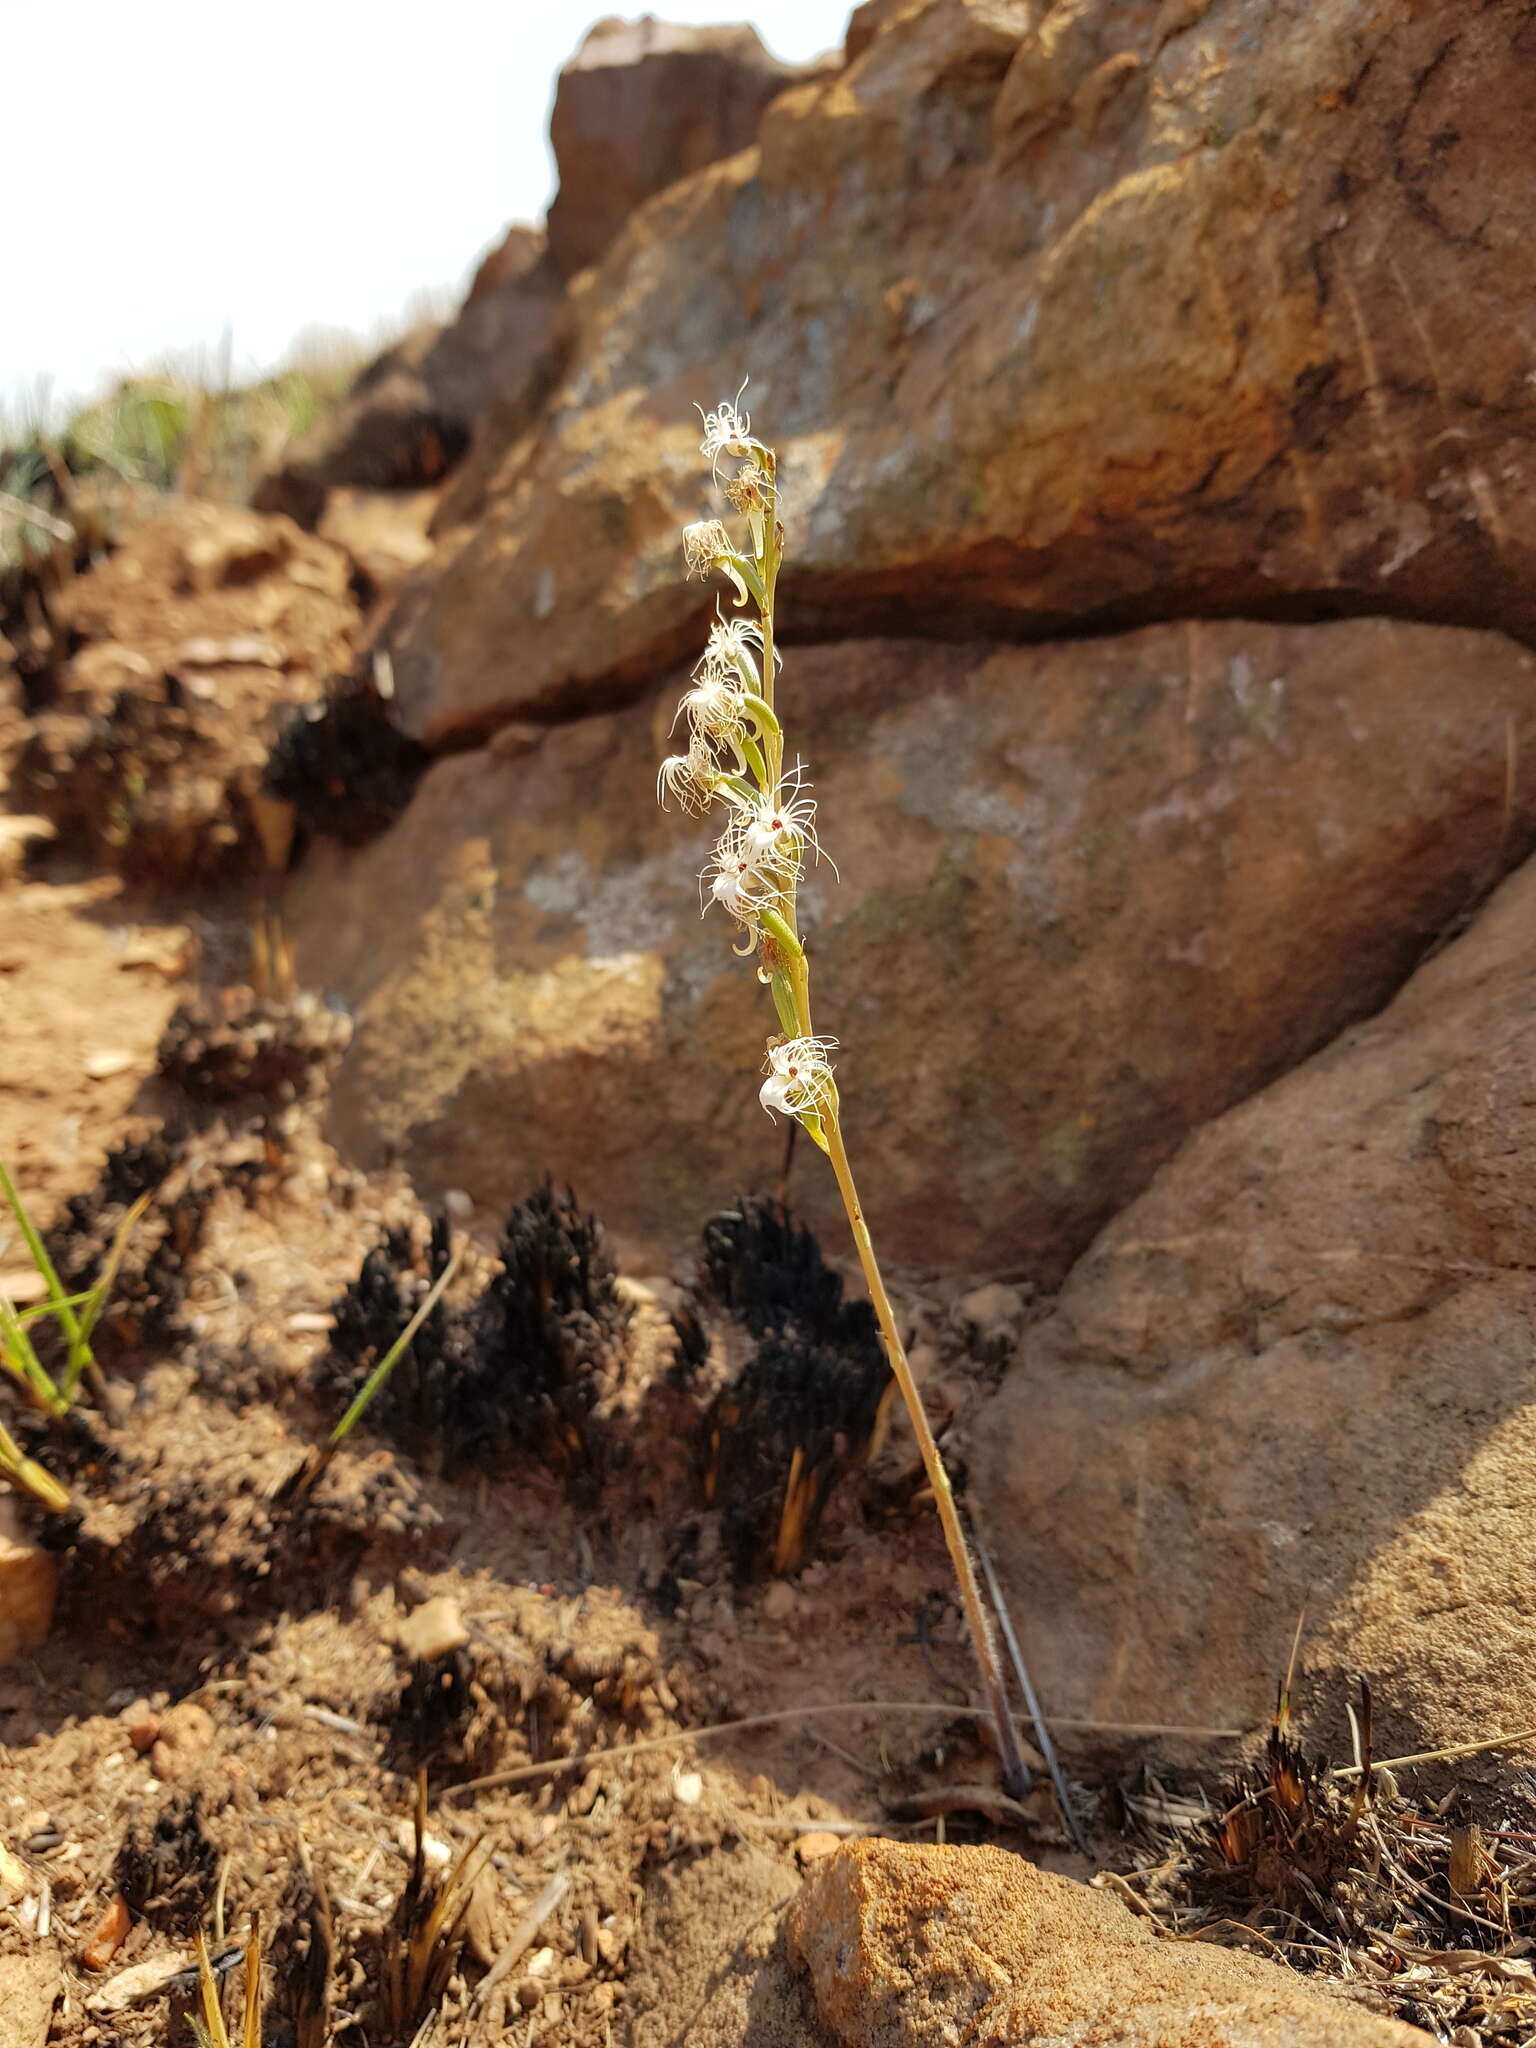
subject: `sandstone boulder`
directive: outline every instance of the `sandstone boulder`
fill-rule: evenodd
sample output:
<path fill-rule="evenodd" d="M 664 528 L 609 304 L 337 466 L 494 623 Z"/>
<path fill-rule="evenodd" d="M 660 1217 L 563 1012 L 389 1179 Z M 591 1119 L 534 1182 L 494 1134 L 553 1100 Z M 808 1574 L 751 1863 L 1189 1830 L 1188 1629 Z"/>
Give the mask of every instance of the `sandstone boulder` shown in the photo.
<path fill-rule="evenodd" d="M 481 418 L 499 448 L 529 430 L 563 367 L 569 332 L 565 283 L 604 252 L 629 215 L 652 194 L 753 142 L 765 105 L 803 73 L 768 56 L 752 27 L 684 27 L 646 17 L 598 21 L 559 77 L 550 127 L 560 184 L 545 233 L 517 224 L 483 261 L 459 314 L 443 326 L 427 325 L 381 355 L 361 376 L 347 401 L 326 416 L 258 489 L 257 503 L 313 527 L 321 518 L 328 492 L 341 485 L 404 490 L 436 484 L 460 461 Z"/>
<path fill-rule="evenodd" d="M 869 1839 L 853 1842 L 818 1865 L 786 1916 L 789 1948 L 808 1976 L 817 2013 L 839 2048 L 926 2048 L 934 2042 L 964 2042 L 978 2048 L 1025 2048 L 1025 2043 L 1092 2044 L 1096 2048 L 1422 2048 L 1432 2037 L 1344 2002 L 1275 1963 L 1199 1941 L 1162 1941 L 1120 1901 L 994 1848 L 927 1848 Z"/>
<path fill-rule="evenodd" d="M 923 1267 L 1052 1279 L 1197 1125 L 1304 1057 L 1384 999 L 1536 836 L 1536 662 L 1500 636 L 1371 620 L 1302 628 L 1215 622 L 1042 648 L 873 641 L 795 651 L 783 674 L 788 732 L 810 761 L 831 857 L 805 888 L 819 1027 L 838 1036 L 851 1148 L 885 1255 Z M 306 977 L 354 1006 L 360 1025 L 333 1098 L 339 1136 L 366 1158 L 397 1150 L 428 1186 L 462 1188 L 493 1209 L 523 1195 L 545 1169 L 573 1182 L 650 1271 L 743 1185 L 773 1186 L 784 1138 L 755 1104 L 756 1071 L 773 1012 L 720 923 L 697 912 L 708 828 L 656 811 L 653 778 L 676 702 L 670 690 L 650 704 L 554 729 L 509 729 L 495 748 L 438 762 L 391 833 L 360 855 L 319 848 L 295 881 L 291 919 Z M 793 1196 L 828 1233 L 842 1230 L 829 1177 L 806 1147 Z"/>
<path fill-rule="evenodd" d="M 598 259 L 640 203 L 679 179 L 750 146 L 767 103 L 803 74 L 769 56 L 752 26 L 685 26 L 668 23 L 648 14 L 635 21 L 610 16 L 594 25 L 558 78 L 549 134 L 559 173 L 559 187 L 548 217 L 549 248 L 557 272 L 568 279 Z"/>
<path fill-rule="evenodd" d="M 1221 0 L 1129 8 L 1119 0 L 910 0 L 860 12 L 847 66 L 783 92 L 764 112 L 758 146 L 701 170 L 642 206 L 575 294 L 569 371 L 538 423 L 488 438 L 476 494 L 400 632 L 395 664 L 407 715 L 426 736 L 476 737 L 506 719 L 613 703 L 691 642 L 708 600 L 680 580 L 676 529 L 708 503 L 692 406 L 747 387 L 759 428 L 780 447 L 792 530 L 783 619 L 790 633 L 1030 634 L 1212 612 L 1312 617 L 1371 611 L 1536 632 L 1536 399 L 1520 312 L 1536 301 L 1536 189 L 1525 144 L 1531 24 L 1521 0 L 1389 0 L 1364 11 L 1350 0 Z"/>
<path fill-rule="evenodd" d="M 1051 1315 L 1025 1334 L 1010 1373 L 976 1429 L 972 1475 L 1045 1699 L 1060 1713 L 1255 1724 L 1268 1713 L 1302 1607 L 1313 1733 L 1344 1747 L 1343 1708 L 1358 1672 L 1372 1681 L 1378 1757 L 1530 1727 L 1536 1687 L 1536 1541 L 1530 1514 L 1536 1457 L 1531 1331 L 1536 1322 L 1536 866 L 1526 865 L 1458 940 L 1421 969 L 1384 1014 L 1347 1032 L 1309 1063 L 1201 1131 L 1080 1261 Z M 1459 1778 L 1508 1770 L 1512 1757 L 1458 1764 Z"/>
<path fill-rule="evenodd" d="M 345 401 L 328 411 L 256 490 L 256 504 L 312 527 L 321 521 L 330 493 L 340 487 L 407 493 L 441 484 L 465 453 L 474 423 L 495 403 L 502 432 L 520 432 L 528 425 L 560 362 L 565 319 L 562 283 L 548 260 L 541 232 L 516 225 L 483 262 L 460 313 L 446 324 L 424 323 L 365 368 Z"/>

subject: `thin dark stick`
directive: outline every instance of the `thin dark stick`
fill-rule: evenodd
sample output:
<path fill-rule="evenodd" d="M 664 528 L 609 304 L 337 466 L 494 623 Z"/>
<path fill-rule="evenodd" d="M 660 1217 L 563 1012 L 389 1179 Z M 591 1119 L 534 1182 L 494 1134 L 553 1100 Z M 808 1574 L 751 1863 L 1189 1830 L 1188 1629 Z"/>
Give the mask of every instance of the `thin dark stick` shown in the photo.
<path fill-rule="evenodd" d="M 1034 1730 L 1036 1741 L 1052 1780 L 1062 1820 L 1076 1848 L 1091 1863 L 1094 1855 L 1078 1822 L 1070 1802 L 1066 1781 L 1005 1600 L 986 1546 L 973 1527 L 970 1531 L 971 1542 L 979 1560 L 1002 1637 Z"/>

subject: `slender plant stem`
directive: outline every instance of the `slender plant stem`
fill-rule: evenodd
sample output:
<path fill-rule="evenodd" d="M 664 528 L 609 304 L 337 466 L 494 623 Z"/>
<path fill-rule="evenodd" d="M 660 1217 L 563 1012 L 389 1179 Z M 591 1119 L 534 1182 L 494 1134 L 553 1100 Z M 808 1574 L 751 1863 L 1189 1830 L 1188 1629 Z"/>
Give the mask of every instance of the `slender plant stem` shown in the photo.
<path fill-rule="evenodd" d="M 835 1112 L 822 1120 L 828 1150 L 893 1375 L 904 1402 L 935 1502 L 958 1586 L 1003 1766 L 1006 1789 L 1017 1798 L 1028 1786 L 1030 1777 L 1010 1711 L 996 1645 L 944 1463 L 901 1340 L 861 1206 L 841 1130 L 840 1118 Z"/>
<path fill-rule="evenodd" d="M 1031 1780 L 1008 1705 L 1003 1671 L 947 1473 L 895 1323 L 847 1157 L 835 1096 L 825 1112 L 808 1128 L 832 1162 L 894 1379 L 904 1401 L 938 1510 L 997 1739 L 1007 1790 L 1017 1798 Z M 755 563 L 762 599 L 758 606 L 763 658 L 761 694 L 771 710 L 775 709 L 775 595 L 782 554 L 775 459 L 765 448 L 758 457 L 768 481 L 763 543 Z M 792 877 L 784 887 L 777 939 L 778 967 L 785 977 L 800 1033 L 812 1038 L 808 967 L 797 929 L 795 882 Z M 775 712 L 775 726 L 763 734 L 767 773 L 765 795 L 778 791 L 782 775 L 784 737 Z M 763 919 L 771 932 L 777 919 Z"/>

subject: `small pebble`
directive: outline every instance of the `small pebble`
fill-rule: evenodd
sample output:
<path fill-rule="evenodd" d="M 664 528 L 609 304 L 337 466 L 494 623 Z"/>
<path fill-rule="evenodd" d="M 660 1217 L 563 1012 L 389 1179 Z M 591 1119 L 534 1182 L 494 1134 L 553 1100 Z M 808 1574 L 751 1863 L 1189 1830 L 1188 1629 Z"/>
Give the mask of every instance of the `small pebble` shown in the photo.
<path fill-rule="evenodd" d="M 401 1650 L 415 1662 L 432 1662 L 468 1644 L 470 1638 L 458 1602 L 445 1594 L 429 1600 L 397 1624 L 397 1637 Z"/>
<path fill-rule="evenodd" d="M 8 1905 L 27 1895 L 31 1888 L 31 1875 L 26 1866 L 0 1842 L 0 1905 Z"/>
<path fill-rule="evenodd" d="M 114 1077 L 132 1069 L 137 1064 L 137 1056 L 132 1052 L 122 1049 L 104 1049 L 87 1055 L 83 1063 L 83 1070 L 87 1078 L 94 1080 L 103 1080 Z"/>
<path fill-rule="evenodd" d="M 812 1831 L 798 1837 L 794 1845 L 796 1857 L 803 1864 L 808 1864 L 837 1851 L 841 1846 L 841 1839 L 836 1835 L 826 1831 Z"/>
<path fill-rule="evenodd" d="M 99 1971 L 105 1969 L 128 1934 L 131 1923 L 129 1910 L 121 1894 L 115 1892 L 93 1928 L 81 1955 L 81 1962 L 88 1970 Z"/>
<path fill-rule="evenodd" d="M 1024 1302 L 1018 1289 L 994 1281 L 972 1290 L 960 1298 L 956 1305 L 960 1317 L 985 1338 L 1003 1338 L 1016 1334 L 1024 1315 Z"/>
<path fill-rule="evenodd" d="M 159 1730 L 150 1750 L 152 1767 L 158 1780 L 174 1783 L 190 1774 L 213 1743 L 216 1726 L 210 1713 L 197 1702 L 183 1701 L 171 1707 L 161 1718 Z"/>
<path fill-rule="evenodd" d="M 795 1612 L 800 1602 L 795 1588 L 782 1579 L 776 1579 L 769 1584 L 762 1597 L 762 1611 L 769 1620 L 777 1622 L 788 1620 Z"/>
<path fill-rule="evenodd" d="M 124 1710 L 120 1717 L 132 1748 L 139 1754 L 147 1753 L 160 1736 L 162 1724 L 160 1716 L 145 1699 L 139 1699 Z"/>
<path fill-rule="evenodd" d="M 434 1868 L 445 1868 L 452 1859 L 453 1852 L 448 1844 L 429 1833 L 424 1833 L 422 1839 L 423 1858 L 427 1865 Z M 396 1828 L 396 1840 L 402 1854 L 409 1859 L 414 1855 L 415 1832 L 414 1827 L 409 1821 L 401 1821 Z"/>

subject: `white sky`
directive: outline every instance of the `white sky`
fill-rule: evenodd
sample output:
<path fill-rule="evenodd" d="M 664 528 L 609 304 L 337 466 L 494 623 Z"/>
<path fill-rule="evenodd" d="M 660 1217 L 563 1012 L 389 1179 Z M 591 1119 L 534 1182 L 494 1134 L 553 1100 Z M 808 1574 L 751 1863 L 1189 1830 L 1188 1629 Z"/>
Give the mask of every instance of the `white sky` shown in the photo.
<path fill-rule="evenodd" d="M 314 325 L 372 332 L 397 320 L 415 293 L 458 285 L 510 221 L 541 218 L 553 183 L 545 135 L 554 75 L 595 18 L 648 9 L 583 0 L 0 0 L 0 75 L 4 75 L 6 195 L 0 290 L 0 416 L 49 388 L 54 402 L 90 395 L 122 373 L 186 351 L 215 363 L 228 331 L 236 375 L 276 363 L 301 329 Z M 839 44 L 851 0 L 649 0 L 659 18 L 692 23 L 751 18 L 775 55 L 798 62 Z"/>

